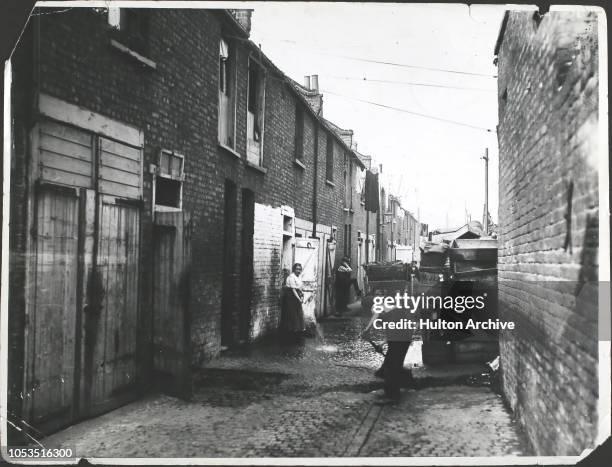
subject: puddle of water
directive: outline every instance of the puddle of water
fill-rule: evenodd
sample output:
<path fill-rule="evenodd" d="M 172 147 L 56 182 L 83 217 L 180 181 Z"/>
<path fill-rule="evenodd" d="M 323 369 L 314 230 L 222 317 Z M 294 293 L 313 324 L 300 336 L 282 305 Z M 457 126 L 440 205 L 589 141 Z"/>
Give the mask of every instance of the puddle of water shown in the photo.
<path fill-rule="evenodd" d="M 338 351 L 338 347 L 336 345 L 326 344 L 321 344 L 323 345 L 318 345 L 314 348 L 317 350 L 325 352 L 336 352 Z"/>

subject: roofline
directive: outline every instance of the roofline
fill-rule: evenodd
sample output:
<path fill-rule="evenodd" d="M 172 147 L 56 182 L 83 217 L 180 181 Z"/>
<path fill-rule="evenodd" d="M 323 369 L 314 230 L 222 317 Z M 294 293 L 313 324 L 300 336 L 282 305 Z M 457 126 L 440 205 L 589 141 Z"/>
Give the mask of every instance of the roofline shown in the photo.
<path fill-rule="evenodd" d="M 315 112 L 308 102 L 305 97 L 295 86 L 302 86 L 289 77 L 268 58 L 264 52 L 250 39 L 248 34 L 242 28 L 230 12 L 226 9 L 222 10 L 229 19 L 238 27 L 245 37 L 244 41 L 251 49 L 255 50 L 261 60 L 266 62 L 282 79 L 288 85 L 292 92 L 302 103 L 313 117 L 326 129 L 327 129 L 340 144 L 355 160 L 361 169 L 365 170 L 365 166 L 355 153 L 353 149 L 347 145 L 343 139 L 335 132 L 322 116 Z"/>
<path fill-rule="evenodd" d="M 226 20 L 230 20 L 229 21 L 232 25 L 232 27 L 236 29 L 245 39 L 248 39 L 250 35 L 242 26 L 230 11 L 229 9 L 223 9 L 219 11 L 222 13 Z"/>
<path fill-rule="evenodd" d="M 506 10 L 501 24 L 494 50 L 494 55 L 497 56 L 502 44 L 509 16 L 509 10 Z"/>
<path fill-rule="evenodd" d="M 289 85 L 293 92 L 304 105 L 310 113 L 324 128 L 330 132 L 333 136 L 355 160 L 361 169 L 365 170 L 365 164 L 361 161 L 352 148 L 348 146 L 344 140 L 337 133 L 331 125 L 335 126 L 341 130 L 348 131 L 339 127 L 316 112 L 313 109 L 302 92 L 296 87 L 305 88 L 288 76 L 274 65 L 269 58 L 266 57 L 270 64 L 275 67 Z M 354 130 L 347 130 L 352 132 Z"/>

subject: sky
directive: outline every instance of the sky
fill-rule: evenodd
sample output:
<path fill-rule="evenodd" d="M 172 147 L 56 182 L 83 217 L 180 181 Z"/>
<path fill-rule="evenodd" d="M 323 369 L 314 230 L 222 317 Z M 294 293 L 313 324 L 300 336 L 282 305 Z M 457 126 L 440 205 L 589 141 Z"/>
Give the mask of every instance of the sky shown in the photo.
<path fill-rule="evenodd" d="M 503 5 L 477 5 L 473 6 L 446 4 L 288 3 L 267 2 L 248 5 L 253 8 L 251 38 L 274 63 L 290 77 L 302 84 L 305 75 L 318 75 L 324 102 L 323 111 L 325 117 L 342 127 L 352 129 L 359 152 L 370 155 L 382 166 L 383 175 L 390 190 L 401 198 L 403 207 L 417 215 L 431 228 L 464 225 L 467 210 L 472 220 L 482 220 L 485 192 L 483 155 L 488 147 L 489 160 L 489 210 L 493 219 L 497 223 L 498 178 L 497 119 L 497 70 L 493 63 L 495 45 L 504 12 Z M 402 110 L 466 124 L 459 125 L 408 113 Z M 371 60 L 388 62 L 407 66 L 372 63 Z M 371 102 L 401 110 L 382 107 Z"/>

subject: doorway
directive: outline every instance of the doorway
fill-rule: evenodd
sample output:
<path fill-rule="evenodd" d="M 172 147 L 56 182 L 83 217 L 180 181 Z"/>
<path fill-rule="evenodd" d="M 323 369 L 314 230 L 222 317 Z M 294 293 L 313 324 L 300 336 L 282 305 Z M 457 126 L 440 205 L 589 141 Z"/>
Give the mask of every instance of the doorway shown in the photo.
<path fill-rule="evenodd" d="M 29 217 L 30 233 L 28 248 L 26 311 L 29 317 L 25 330 L 25 357 L 24 414 L 40 431 L 52 431 L 85 416 L 91 416 L 111 409 L 134 397 L 140 375 L 136 349 L 139 301 L 140 227 L 142 184 L 141 148 L 70 125 L 44 119 L 36 125 L 32 133 L 32 177 L 35 181 L 31 191 L 33 202 Z"/>
<path fill-rule="evenodd" d="M 222 346 L 229 346 L 233 344 L 234 340 L 234 319 L 236 304 L 235 299 L 236 295 L 235 264 L 236 240 L 237 202 L 237 191 L 236 184 L 228 178 L 225 182 L 224 201 L 224 232 L 223 255 L 223 272 L 221 313 L 221 342 Z"/>
<path fill-rule="evenodd" d="M 242 212 L 241 219 L 242 223 L 241 238 L 240 279 L 240 287 L 239 330 L 240 342 L 244 342 L 249 341 L 251 325 L 251 302 L 254 273 L 253 269 L 254 249 L 253 239 L 254 233 L 255 199 L 254 192 L 248 189 L 242 189 Z"/>

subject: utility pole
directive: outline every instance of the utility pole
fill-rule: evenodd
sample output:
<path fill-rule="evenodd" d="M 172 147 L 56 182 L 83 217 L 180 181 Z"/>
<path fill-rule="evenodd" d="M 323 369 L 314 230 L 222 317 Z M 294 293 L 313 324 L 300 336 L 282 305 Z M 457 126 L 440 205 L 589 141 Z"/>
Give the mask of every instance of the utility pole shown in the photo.
<path fill-rule="evenodd" d="M 369 263 L 370 240 L 369 229 L 369 210 L 366 210 L 366 228 L 365 249 L 365 264 Z"/>
<path fill-rule="evenodd" d="M 482 158 L 485 162 L 485 202 L 483 220 L 483 228 L 485 235 L 488 235 L 488 212 L 489 214 L 488 207 L 488 165 L 489 159 L 488 152 L 488 148 L 485 148 L 485 154 Z"/>
<path fill-rule="evenodd" d="M 415 240 L 415 244 L 413 248 L 413 261 L 417 257 L 420 264 L 420 240 L 421 234 L 420 211 L 420 206 L 418 193 L 418 189 L 415 187 L 416 202 L 417 206 L 417 222 Z M 418 250 L 418 255 L 417 253 Z"/>

